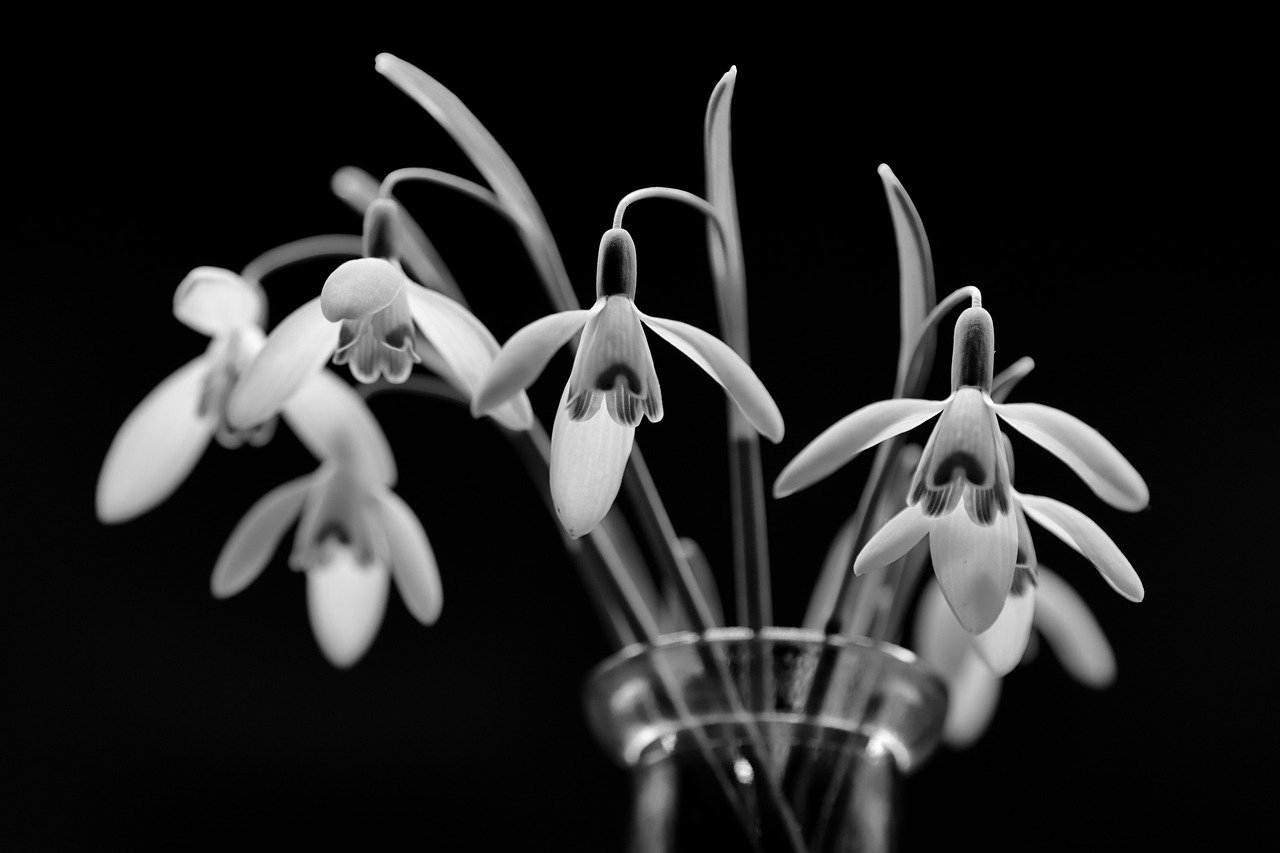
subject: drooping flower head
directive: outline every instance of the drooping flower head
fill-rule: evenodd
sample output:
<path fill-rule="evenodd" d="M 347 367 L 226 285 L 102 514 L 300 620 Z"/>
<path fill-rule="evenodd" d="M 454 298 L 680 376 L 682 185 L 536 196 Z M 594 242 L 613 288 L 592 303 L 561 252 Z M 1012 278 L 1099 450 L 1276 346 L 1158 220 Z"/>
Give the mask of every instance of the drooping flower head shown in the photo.
<path fill-rule="evenodd" d="M 994 355 L 994 330 L 989 312 L 975 304 L 958 318 L 953 344 L 952 392 L 945 400 L 893 399 L 866 406 L 833 425 L 793 459 L 775 482 L 775 495 L 781 497 L 820 480 L 866 449 L 942 413 L 924 449 L 908 498 L 908 506 L 886 524 L 859 553 L 854 568 L 859 574 L 895 561 L 928 534 L 936 578 L 957 617 L 966 630 L 977 635 L 993 627 L 1014 584 L 1021 527 L 1013 504 L 1007 458 L 996 421 L 997 415 L 1067 463 L 1103 499 L 1122 509 L 1138 510 L 1149 500 L 1146 485 L 1128 462 L 1096 431 L 1064 412 L 1035 404 L 996 404 L 990 397 Z"/>
<path fill-rule="evenodd" d="M 395 257 L 391 230 L 398 207 L 392 199 L 380 199 L 371 204 L 366 214 L 364 234 L 366 257 L 343 263 L 329 276 L 319 296 L 297 309 L 274 329 L 231 396 L 228 410 L 231 423 L 246 427 L 269 419 L 328 360 L 349 366 L 355 379 L 369 384 L 384 376 L 389 382 L 404 382 L 415 363 L 428 362 L 468 396 L 472 396 L 498 350 L 498 343 L 478 319 L 460 304 L 409 279 Z M 527 399 L 521 394 L 493 412 L 493 417 L 512 429 L 527 429 L 533 420 Z"/>
<path fill-rule="evenodd" d="M 104 523 L 121 522 L 142 514 L 167 498 L 188 475 L 212 439 L 229 448 L 266 443 L 274 431 L 275 415 L 249 425 L 232 423 L 228 402 L 244 373 L 265 344 L 262 327 L 267 305 L 260 285 L 226 269 L 201 266 L 187 275 L 175 291 L 172 309 L 177 320 L 212 339 L 205 352 L 167 378 L 136 407 L 118 431 L 104 461 L 97 488 L 97 514 Z M 377 425 L 359 397 L 332 374 L 319 373 L 304 382 L 282 413 L 300 439 L 321 459 L 332 452 L 332 438 L 340 432 L 352 436 L 368 435 Z M 378 447 L 358 451 L 394 479 L 394 464 L 388 455 L 375 458 Z"/>
<path fill-rule="evenodd" d="M 948 687 L 949 699 L 943 734 L 947 744 L 960 749 L 971 744 L 983 734 L 993 718 L 1001 690 L 1002 676 L 1023 660 L 1022 654 L 1001 674 L 992 670 L 975 638 L 957 622 L 937 582 L 927 584 L 916 613 L 914 651 L 942 676 Z M 1046 641 L 1068 673 L 1085 686 L 1101 689 L 1115 681 L 1116 658 L 1098 623 L 1078 594 L 1055 573 L 1040 565 L 1035 582 L 1025 587 L 1028 608 L 1035 614 L 1028 619 L 1028 633 L 1033 626 Z"/>
<path fill-rule="evenodd" d="M 327 659 L 337 667 L 353 665 L 370 646 L 383 617 L 391 577 L 412 614 L 423 624 L 432 625 L 441 613 L 442 593 L 438 570 L 424 530 L 411 509 L 388 488 L 389 484 L 348 452 L 355 443 L 340 442 L 338 452 L 314 473 L 277 487 L 255 504 L 236 527 L 220 555 L 211 579 L 212 592 L 221 599 L 235 595 L 253 582 L 267 565 L 286 529 L 297 520 L 297 529 L 289 561 L 292 568 L 306 574 L 308 609 L 315 637 Z M 389 453 L 383 435 L 360 439 L 380 444 Z"/>
<path fill-rule="evenodd" d="M 720 384 L 759 432 L 775 442 L 781 440 L 785 426 L 776 404 L 753 371 L 728 345 L 706 332 L 682 322 L 645 315 L 635 305 L 637 269 L 635 244 L 626 229 L 612 228 L 603 235 L 598 253 L 596 299 L 592 308 L 563 311 L 542 318 L 517 331 L 500 350 L 473 401 L 473 413 L 481 414 L 493 410 L 530 385 L 540 374 L 553 354 L 581 331 L 582 336 L 553 427 L 551 455 L 551 487 L 560 520 L 574 538 L 593 530 L 614 502 L 634 437 L 634 430 L 644 416 L 655 422 L 663 416 L 663 400 L 643 325 L 677 348 Z"/>

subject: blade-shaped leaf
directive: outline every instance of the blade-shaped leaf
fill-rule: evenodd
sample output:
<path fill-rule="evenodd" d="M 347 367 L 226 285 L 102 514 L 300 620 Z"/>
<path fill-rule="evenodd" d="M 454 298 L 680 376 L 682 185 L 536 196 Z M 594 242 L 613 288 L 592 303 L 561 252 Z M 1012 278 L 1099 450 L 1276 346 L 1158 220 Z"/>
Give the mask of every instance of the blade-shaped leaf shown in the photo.
<path fill-rule="evenodd" d="M 883 163 L 878 169 L 890 207 L 898 253 L 900 277 L 900 319 L 901 337 L 898 373 L 898 387 L 900 396 L 919 396 L 931 365 L 936 347 L 936 331 L 931 328 L 920 342 L 920 355 L 913 363 L 912 356 L 925 319 L 936 303 L 936 292 L 931 254 L 924 227 L 912 201 L 890 168 Z"/>
<path fill-rule="evenodd" d="M 540 275 L 559 309 L 566 310 L 579 307 L 557 248 L 534 196 L 511 160 L 494 138 L 457 96 L 420 69 L 388 53 L 376 57 L 375 68 L 384 76 L 417 102 L 450 134 L 486 180 L 502 203 L 522 225 L 520 235 Z"/>

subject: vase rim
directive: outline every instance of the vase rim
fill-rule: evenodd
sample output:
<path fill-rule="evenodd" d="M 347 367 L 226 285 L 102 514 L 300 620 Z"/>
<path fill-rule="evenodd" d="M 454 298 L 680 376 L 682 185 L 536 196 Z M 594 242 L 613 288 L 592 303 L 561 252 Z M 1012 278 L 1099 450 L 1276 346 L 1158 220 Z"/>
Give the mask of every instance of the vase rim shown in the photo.
<path fill-rule="evenodd" d="M 884 653 L 904 663 L 928 667 L 917 655 L 908 649 L 886 641 L 873 640 L 867 637 L 826 634 L 820 631 L 793 627 L 769 626 L 759 629 L 731 626 L 712 628 L 703 633 L 688 631 L 672 632 L 659 636 L 655 642 L 640 642 L 629 644 L 600 662 L 588 673 L 588 682 L 612 668 L 654 651 L 705 643 L 738 642 L 756 639 L 773 642 L 781 641 L 802 645 L 825 646 L 839 648 L 857 647 Z"/>

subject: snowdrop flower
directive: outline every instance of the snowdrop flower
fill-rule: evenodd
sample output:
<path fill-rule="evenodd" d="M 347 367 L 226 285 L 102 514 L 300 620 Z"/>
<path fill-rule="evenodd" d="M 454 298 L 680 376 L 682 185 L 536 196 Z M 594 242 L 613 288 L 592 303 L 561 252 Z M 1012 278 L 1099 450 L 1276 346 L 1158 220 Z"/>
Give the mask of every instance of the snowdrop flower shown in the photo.
<path fill-rule="evenodd" d="M 661 391 L 642 324 L 685 354 L 723 387 L 755 429 L 776 443 L 783 437 L 784 424 L 777 406 L 754 372 L 729 346 L 708 333 L 682 322 L 648 316 L 634 305 L 637 278 L 635 245 L 626 229 L 614 228 L 603 234 L 598 255 L 596 301 L 591 309 L 568 310 L 544 317 L 516 332 L 502 348 L 473 401 L 473 413 L 486 413 L 533 383 L 555 352 L 581 330 L 583 334 L 553 427 L 551 455 L 551 487 L 560 521 L 575 539 L 591 531 L 613 504 L 633 441 L 634 429 L 644 416 L 656 423 L 664 415 Z"/>
<path fill-rule="evenodd" d="M 1135 511 L 1148 505 L 1148 488 L 1136 471 L 1103 436 L 1073 416 L 1040 404 L 996 404 L 990 397 L 994 355 L 994 329 L 990 314 L 977 303 L 963 312 L 957 322 L 953 346 L 951 395 L 944 400 L 894 399 L 869 405 L 842 419 L 813 441 L 782 472 L 775 484 L 775 496 L 784 496 L 824 478 L 865 449 L 942 414 L 927 442 L 908 496 L 908 506 L 888 522 L 859 553 L 854 569 L 859 574 L 893 562 L 928 534 L 934 570 L 946 598 L 965 629 L 977 635 L 993 626 L 1013 585 L 1019 533 L 1005 452 L 997 425 L 997 416 L 1063 460 L 1104 500 L 1121 509 Z M 1073 530 L 1082 531 L 1079 520 L 1072 516 Z"/>
<path fill-rule="evenodd" d="M 948 686 L 949 700 L 943 738 L 955 748 L 966 747 L 978 739 L 992 720 L 1003 680 L 986 665 L 970 634 L 956 621 L 938 584 L 930 581 L 921 599 L 916 616 L 914 651 L 937 670 Z M 1034 608 L 1034 625 L 1070 675 L 1086 686 L 1103 689 L 1114 681 L 1116 670 L 1115 657 L 1098 623 L 1077 593 L 1055 573 L 1040 565 L 1033 582 L 1030 573 L 1020 567 L 1015 584 L 1023 583 Z"/>
<path fill-rule="evenodd" d="M 997 675 L 1008 674 L 1022 658 L 1028 642 L 1036 603 L 1037 563 L 1034 545 L 1027 522 L 1028 516 L 1053 533 L 1092 562 L 1111 587 L 1131 601 L 1141 601 L 1145 594 L 1141 580 L 1126 557 L 1100 527 L 1078 510 L 1047 497 L 1022 494 L 1011 488 L 1010 493 L 1018 528 L 1018 545 L 1014 580 L 999 616 L 990 628 L 972 638 L 976 649 L 991 670 Z M 1000 436 L 1009 466 L 1010 483 L 1013 478 L 1013 451 L 1007 435 Z"/>
<path fill-rule="evenodd" d="M 260 499 L 239 523 L 221 552 L 210 583 L 215 597 L 228 598 L 246 588 L 267 565 L 287 527 L 298 521 L 289 565 L 306 573 L 308 611 L 314 634 L 325 657 L 337 667 L 349 667 L 368 649 L 383 619 L 391 577 L 412 614 L 425 625 L 434 624 L 442 608 L 442 591 L 436 563 L 423 528 L 411 509 L 388 488 L 389 483 L 345 451 L 356 449 L 352 440 L 312 474 L 281 485 Z M 379 433 L 371 439 L 386 449 L 386 439 Z"/>
<path fill-rule="evenodd" d="M 229 398 L 228 415 L 233 426 L 248 427 L 269 420 L 326 361 L 348 365 L 355 379 L 370 384 L 382 376 L 394 383 L 406 381 L 414 364 L 429 358 L 442 364 L 448 379 L 471 397 L 500 347 L 480 321 L 458 302 L 409 280 L 393 253 L 393 229 L 397 206 L 391 199 L 379 199 L 368 207 L 364 228 L 366 257 L 342 263 L 328 278 L 320 296 L 298 308 L 275 328 Z M 513 429 L 526 429 L 532 424 L 532 412 L 523 394 L 493 414 L 496 420 Z M 434 350 L 430 353 L 417 351 L 415 329 Z"/>
<path fill-rule="evenodd" d="M 123 522 L 147 511 L 166 499 L 190 473 L 212 438 L 227 448 L 267 442 L 274 430 L 274 420 L 266 419 L 243 428 L 232 423 L 228 415 L 228 397 L 265 341 L 262 326 L 266 303 L 259 285 L 223 268 L 201 267 L 192 271 L 176 289 L 172 310 L 179 321 L 212 339 L 205 352 L 165 379 L 130 414 L 115 437 L 104 462 L 97 487 L 96 506 L 99 519 L 107 523 Z M 342 433 L 361 438 L 378 429 L 360 397 L 330 373 L 312 376 L 284 409 L 284 415 L 295 432 L 319 458 L 329 454 L 335 435 Z M 363 462 L 394 480 L 394 461 L 371 444 L 357 451 L 367 458 Z"/>

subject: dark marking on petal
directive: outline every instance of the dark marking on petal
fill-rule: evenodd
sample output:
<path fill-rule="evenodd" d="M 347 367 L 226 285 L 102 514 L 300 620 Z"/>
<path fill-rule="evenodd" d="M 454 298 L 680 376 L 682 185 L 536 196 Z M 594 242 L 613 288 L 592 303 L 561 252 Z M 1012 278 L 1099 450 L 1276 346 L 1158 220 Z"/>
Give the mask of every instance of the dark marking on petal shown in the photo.
<path fill-rule="evenodd" d="M 597 392 L 583 391 L 572 398 L 565 404 L 571 421 L 585 421 L 591 419 L 599 409 L 603 396 Z"/>
<path fill-rule="evenodd" d="M 642 388 L 639 377 L 630 366 L 622 363 L 614 363 L 600 372 L 596 378 L 595 389 L 602 391 L 610 391 L 621 381 L 625 382 L 626 389 L 632 393 L 638 395 L 642 394 Z"/>
<path fill-rule="evenodd" d="M 934 487 L 939 487 L 959 476 L 971 483 L 982 483 L 987 481 L 987 474 L 981 462 L 970 452 L 963 450 L 954 450 L 933 467 L 931 480 Z"/>

